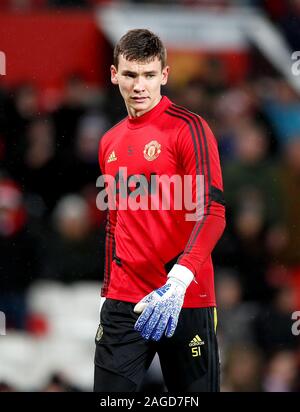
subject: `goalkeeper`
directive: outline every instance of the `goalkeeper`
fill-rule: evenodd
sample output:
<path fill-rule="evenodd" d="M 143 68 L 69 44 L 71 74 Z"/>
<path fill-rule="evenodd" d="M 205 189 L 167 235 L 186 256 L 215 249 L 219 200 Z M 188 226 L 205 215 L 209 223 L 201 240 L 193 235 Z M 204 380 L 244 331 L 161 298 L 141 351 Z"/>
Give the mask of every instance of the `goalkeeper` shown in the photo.
<path fill-rule="evenodd" d="M 118 86 L 129 114 L 101 138 L 99 145 L 99 162 L 102 175 L 113 177 L 105 188 L 110 200 L 115 193 L 114 201 L 109 201 L 109 210 L 106 228 L 105 275 L 102 289 L 100 321 L 96 336 L 94 392 L 138 391 L 140 383 L 157 352 L 168 391 L 219 391 L 219 361 L 216 334 L 216 306 L 214 286 L 214 274 L 211 254 L 225 227 L 225 213 L 222 178 L 216 140 L 207 123 L 200 116 L 174 104 L 165 96 L 161 96 L 161 86 L 167 83 L 170 68 L 166 62 L 166 51 L 159 37 L 147 30 L 135 29 L 128 32 L 119 40 L 114 50 L 114 61 L 111 67 L 111 82 Z M 164 182 L 160 191 L 160 182 L 173 181 L 168 187 Z"/>

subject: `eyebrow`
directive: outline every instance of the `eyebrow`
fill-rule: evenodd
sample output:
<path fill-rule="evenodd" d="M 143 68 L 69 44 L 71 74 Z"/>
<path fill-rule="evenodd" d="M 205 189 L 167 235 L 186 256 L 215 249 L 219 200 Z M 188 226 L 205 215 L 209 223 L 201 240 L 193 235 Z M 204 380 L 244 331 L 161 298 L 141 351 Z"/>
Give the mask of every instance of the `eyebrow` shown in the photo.
<path fill-rule="evenodd" d="M 122 75 L 136 75 L 139 73 L 135 72 L 128 70 L 123 70 L 122 73 Z M 141 73 L 147 75 L 153 74 L 153 75 L 157 74 L 157 71 L 155 70 L 150 70 L 152 71 L 148 71 Z"/>

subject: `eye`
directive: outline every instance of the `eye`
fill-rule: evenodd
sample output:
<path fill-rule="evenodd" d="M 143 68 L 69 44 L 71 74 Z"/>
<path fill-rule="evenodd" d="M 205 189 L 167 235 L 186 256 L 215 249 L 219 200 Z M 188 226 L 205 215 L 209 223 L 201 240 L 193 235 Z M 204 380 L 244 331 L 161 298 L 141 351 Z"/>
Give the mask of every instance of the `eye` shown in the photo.
<path fill-rule="evenodd" d="M 147 74 L 146 77 L 148 78 L 152 78 L 156 75 L 152 74 Z"/>

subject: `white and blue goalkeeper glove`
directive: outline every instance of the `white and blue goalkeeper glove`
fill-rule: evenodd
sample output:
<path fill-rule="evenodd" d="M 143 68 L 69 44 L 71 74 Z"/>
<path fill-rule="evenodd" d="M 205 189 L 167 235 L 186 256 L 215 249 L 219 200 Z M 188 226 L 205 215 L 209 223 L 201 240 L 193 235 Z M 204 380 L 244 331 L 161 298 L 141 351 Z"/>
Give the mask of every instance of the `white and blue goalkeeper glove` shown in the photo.
<path fill-rule="evenodd" d="M 134 327 L 147 340 L 151 339 L 156 341 L 160 340 L 165 332 L 166 337 L 172 337 L 175 331 L 178 321 L 179 316 L 184 300 L 186 290 L 194 277 L 193 273 L 188 269 L 181 265 L 175 264 L 170 272 L 169 272 L 166 284 L 147 295 L 139 302 L 135 305 L 134 310 L 135 313 L 141 313 Z"/>

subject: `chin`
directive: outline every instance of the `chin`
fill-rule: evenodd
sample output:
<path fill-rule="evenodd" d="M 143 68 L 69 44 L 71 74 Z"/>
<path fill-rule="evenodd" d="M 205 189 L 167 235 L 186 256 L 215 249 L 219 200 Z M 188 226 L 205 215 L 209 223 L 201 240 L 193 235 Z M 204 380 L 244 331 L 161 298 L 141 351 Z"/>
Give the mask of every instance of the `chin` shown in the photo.
<path fill-rule="evenodd" d="M 132 108 L 136 111 L 142 111 L 149 110 L 150 106 L 151 108 L 151 103 L 150 105 L 148 101 L 147 103 L 137 104 L 132 105 Z"/>

